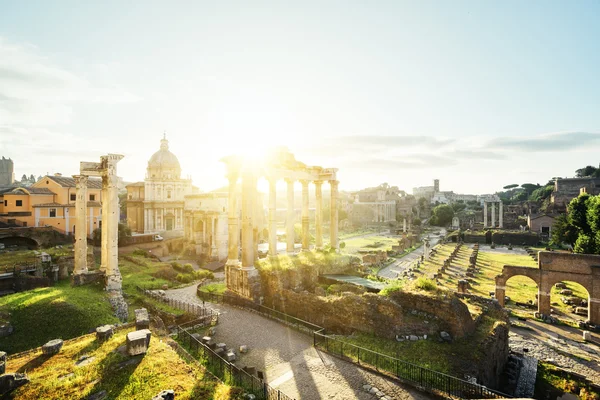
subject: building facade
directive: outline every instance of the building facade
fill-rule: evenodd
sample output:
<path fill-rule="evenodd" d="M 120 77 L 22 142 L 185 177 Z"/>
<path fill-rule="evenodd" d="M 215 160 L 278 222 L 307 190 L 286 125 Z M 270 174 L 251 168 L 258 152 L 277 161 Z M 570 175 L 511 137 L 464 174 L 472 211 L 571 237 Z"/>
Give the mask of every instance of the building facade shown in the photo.
<path fill-rule="evenodd" d="M 558 207 L 566 207 L 571 200 L 579 196 L 581 189 L 585 189 L 585 192 L 591 195 L 596 195 L 600 194 L 600 178 L 570 178 L 566 179 L 556 179 L 554 190 L 551 195 L 551 203 Z"/>
<path fill-rule="evenodd" d="M 169 232 L 180 232 L 183 236 L 184 226 L 184 197 L 193 193 L 191 179 L 181 179 L 181 168 L 177 157 L 169 151 L 168 140 L 162 138 L 159 151 L 152 155 L 148 163 L 145 181 L 127 185 L 127 222 L 132 231 L 138 233 Z"/>
<path fill-rule="evenodd" d="M 73 234 L 75 230 L 76 211 L 75 207 L 76 197 L 75 179 L 71 177 L 65 177 L 58 174 L 43 177 L 30 187 L 17 187 L 0 194 L 0 222 L 8 226 L 39 227 L 50 226 L 63 233 L 69 235 Z M 87 212 L 86 216 L 89 220 L 87 235 L 91 237 L 93 230 L 101 227 L 101 191 L 102 183 L 100 179 L 89 179 L 87 195 Z"/>
<path fill-rule="evenodd" d="M 14 163 L 10 158 L 6 159 L 4 155 L 0 161 L 0 187 L 5 186 L 11 186 L 14 181 Z"/>

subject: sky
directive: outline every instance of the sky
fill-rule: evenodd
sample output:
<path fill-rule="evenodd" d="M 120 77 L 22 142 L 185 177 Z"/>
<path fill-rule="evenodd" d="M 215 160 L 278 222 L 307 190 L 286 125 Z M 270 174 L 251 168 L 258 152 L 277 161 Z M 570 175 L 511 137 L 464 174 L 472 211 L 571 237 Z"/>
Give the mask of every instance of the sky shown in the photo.
<path fill-rule="evenodd" d="M 164 132 L 184 171 L 202 191 L 226 185 L 223 156 L 241 153 L 256 155 L 273 146 L 286 146 L 305 164 L 339 168 L 340 190 L 356 190 L 386 182 L 409 192 L 415 187 L 432 185 L 433 179 L 440 179 L 440 189 L 473 194 L 493 193 L 508 184 L 545 183 L 554 176 L 573 176 L 576 169 L 600 163 L 600 1 L 374 1 L 152 1 L 0 1 L 0 155 L 14 160 L 16 177 L 49 173 L 78 174 L 79 161 L 96 161 L 105 153 L 125 154 L 117 173 L 129 182 L 143 180 L 148 159 L 158 149 Z"/>

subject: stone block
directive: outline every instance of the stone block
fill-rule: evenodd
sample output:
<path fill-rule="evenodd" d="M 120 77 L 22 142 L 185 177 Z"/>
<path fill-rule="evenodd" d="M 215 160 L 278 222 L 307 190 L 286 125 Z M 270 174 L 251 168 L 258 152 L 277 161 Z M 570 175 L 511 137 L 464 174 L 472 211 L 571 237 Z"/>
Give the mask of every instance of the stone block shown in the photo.
<path fill-rule="evenodd" d="M 0 337 L 4 337 L 8 336 L 13 333 L 13 327 L 10 323 L 6 322 L 7 323 L 0 324 Z"/>
<path fill-rule="evenodd" d="M 221 357 L 224 357 L 225 353 L 225 350 L 222 348 L 218 348 L 218 347 L 214 349 L 215 354 L 216 354 Z"/>
<path fill-rule="evenodd" d="M 7 374 L 0 376 L 0 396 L 10 392 L 19 387 L 29 382 L 29 378 L 25 374 L 17 373 L 10 373 L 12 374 Z"/>
<path fill-rule="evenodd" d="M 114 332 L 113 330 L 113 326 L 111 325 L 102 325 L 104 326 L 97 327 L 96 330 L 96 338 L 99 342 L 103 342 L 107 340 L 112 337 Z"/>
<path fill-rule="evenodd" d="M 61 339 L 55 339 L 48 342 L 42 346 L 42 353 L 46 355 L 50 355 L 57 354 L 61 349 L 63 344 L 63 340 Z"/>
<path fill-rule="evenodd" d="M 175 398 L 175 394 L 174 390 L 164 390 L 159 393 L 159 394 L 152 398 L 152 400 L 174 400 Z"/>
<path fill-rule="evenodd" d="M 216 347 L 217 349 L 222 348 L 224 350 L 226 350 L 227 347 L 225 343 L 217 343 Z"/>
<path fill-rule="evenodd" d="M 126 338 L 127 354 L 131 356 L 134 356 L 146 353 L 148 348 L 151 336 L 151 332 L 147 329 L 143 329 L 128 333 Z"/>
<path fill-rule="evenodd" d="M 136 328 L 138 330 L 149 329 L 149 322 L 150 324 L 149 315 L 147 309 L 143 308 L 139 309 L 135 309 Z"/>
<path fill-rule="evenodd" d="M 239 349 L 239 352 L 243 354 L 248 352 L 248 348 L 247 345 L 241 345 Z"/>
<path fill-rule="evenodd" d="M 228 351 L 225 356 L 225 359 L 230 362 L 235 362 L 236 360 L 236 356 L 234 352 L 232 351 Z"/>
<path fill-rule="evenodd" d="M 210 347 L 213 343 L 212 338 L 209 336 L 203 336 L 201 340 L 203 344 L 204 344 Z"/>
<path fill-rule="evenodd" d="M 583 331 L 583 340 L 586 341 L 592 341 L 592 337 L 590 332 L 588 331 Z"/>

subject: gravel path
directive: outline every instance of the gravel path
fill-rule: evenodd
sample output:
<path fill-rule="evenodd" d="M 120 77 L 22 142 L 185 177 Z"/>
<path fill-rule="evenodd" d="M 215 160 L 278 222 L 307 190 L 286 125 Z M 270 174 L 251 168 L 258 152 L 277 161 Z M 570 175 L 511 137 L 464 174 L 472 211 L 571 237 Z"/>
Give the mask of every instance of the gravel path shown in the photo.
<path fill-rule="evenodd" d="M 235 349 L 242 345 L 247 345 L 250 352 L 241 355 L 235 365 L 242 366 L 255 366 L 257 370 L 264 371 L 268 382 L 286 394 L 297 399 L 327 399 L 350 400 L 355 399 L 366 400 L 379 399 L 377 395 L 366 392 L 362 385 L 370 385 L 378 388 L 385 395 L 384 399 L 432 399 L 432 397 L 413 388 L 364 370 L 350 363 L 330 356 L 313 348 L 312 336 L 304 334 L 252 312 L 226 305 L 205 303 L 205 305 L 220 312 L 215 338 L 216 342 L 223 342 Z M 176 299 L 203 304 L 196 296 L 196 285 L 166 291 L 167 296 Z"/>

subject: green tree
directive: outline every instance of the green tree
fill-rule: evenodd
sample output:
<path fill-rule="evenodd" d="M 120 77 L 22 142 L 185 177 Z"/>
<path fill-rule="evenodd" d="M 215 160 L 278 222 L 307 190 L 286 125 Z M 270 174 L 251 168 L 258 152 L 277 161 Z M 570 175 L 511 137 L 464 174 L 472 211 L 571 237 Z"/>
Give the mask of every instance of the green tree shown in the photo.
<path fill-rule="evenodd" d="M 420 218 L 415 218 L 412 220 L 412 224 L 415 226 L 419 226 L 423 223 L 422 222 Z"/>
<path fill-rule="evenodd" d="M 519 186 L 519 184 L 509 184 L 511 185 L 507 185 L 502 188 L 506 190 L 515 188 Z"/>
<path fill-rule="evenodd" d="M 438 226 L 445 226 L 449 224 L 454 216 L 454 212 L 451 206 L 444 204 L 442 204 L 435 207 L 432 212 L 433 215 L 431 219 L 432 221 L 431 223 Z"/>
<path fill-rule="evenodd" d="M 576 177 L 582 178 L 583 177 L 591 177 L 595 175 L 597 173 L 598 169 L 592 166 L 589 165 L 585 167 L 580 169 L 576 169 Z"/>
<path fill-rule="evenodd" d="M 455 213 L 459 212 L 465 209 L 467 204 L 461 203 L 456 202 L 451 205 L 452 208 Z"/>
<path fill-rule="evenodd" d="M 573 250 L 576 253 L 580 253 L 591 254 L 595 253 L 596 248 L 594 238 L 589 235 L 585 234 L 580 234 L 578 237 Z"/>
<path fill-rule="evenodd" d="M 568 212 L 569 223 L 578 230 L 578 234 L 585 234 L 589 235 L 592 233 L 588 221 L 587 216 L 587 212 L 588 202 L 591 197 L 585 193 L 571 200 L 567 208 Z"/>
<path fill-rule="evenodd" d="M 529 197 L 529 200 L 534 201 L 540 201 L 549 198 L 554 189 L 554 184 L 550 184 L 552 185 L 548 185 L 535 189 Z"/>
<path fill-rule="evenodd" d="M 564 243 L 574 246 L 577 239 L 578 234 L 576 229 L 570 224 L 567 214 L 561 214 L 555 218 L 555 222 L 552 226 L 552 233 L 551 242 L 556 245 Z"/>

